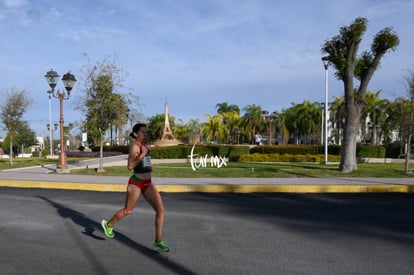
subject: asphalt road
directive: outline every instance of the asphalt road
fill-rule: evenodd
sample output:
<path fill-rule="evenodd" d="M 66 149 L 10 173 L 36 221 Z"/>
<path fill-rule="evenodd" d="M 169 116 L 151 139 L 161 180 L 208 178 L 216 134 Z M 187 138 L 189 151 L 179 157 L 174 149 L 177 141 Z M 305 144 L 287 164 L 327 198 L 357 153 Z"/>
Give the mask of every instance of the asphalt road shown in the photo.
<path fill-rule="evenodd" d="M 154 213 L 142 197 L 134 213 L 117 224 L 114 239 L 106 239 L 100 227 L 100 219 L 109 217 L 123 205 L 124 193 L 7 188 L 0 188 L 0 260 L 1 274 L 257 274 L 412 274 L 414 269 L 414 195 L 393 193 L 381 194 L 312 194 L 254 193 L 250 194 L 210 193 L 162 193 L 166 209 L 164 238 L 171 248 L 171 252 L 160 254 L 151 247 L 154 237 L 153 221 Z"/>

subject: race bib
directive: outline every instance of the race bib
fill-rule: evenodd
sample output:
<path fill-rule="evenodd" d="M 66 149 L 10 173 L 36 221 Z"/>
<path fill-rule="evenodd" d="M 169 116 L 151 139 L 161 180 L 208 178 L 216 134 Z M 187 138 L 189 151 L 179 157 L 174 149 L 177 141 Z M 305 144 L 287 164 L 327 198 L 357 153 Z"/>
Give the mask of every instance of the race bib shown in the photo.
<path fill-rule="evenodd" d="M 143 161 L 143 167 L 151 167 L 151 156 L 145 156 L 142 161 Z"/>

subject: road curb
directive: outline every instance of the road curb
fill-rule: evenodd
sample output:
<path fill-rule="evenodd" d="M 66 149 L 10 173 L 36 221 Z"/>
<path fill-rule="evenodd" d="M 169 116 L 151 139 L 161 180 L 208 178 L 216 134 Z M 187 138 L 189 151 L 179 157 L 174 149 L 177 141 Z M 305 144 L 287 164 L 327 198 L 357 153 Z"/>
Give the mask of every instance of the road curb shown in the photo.
<path fill-rule="evenodd" d="M 263 185 L 169 185 L 157 184 L 157 187 L 160 192 L 175 193 L 195 192 L 212 193 L 218 193 L 222 192 L 229 193 L 414 193 L 414 186 L 410 185 L 321 185 L 273 185 L 269 184 Z M 28 188 L 52 189 L 75 190 L 109 192 L 126 192 L 126 184 L 104 184 L 86 183 L 64 182 L 25 181 L 0 180 L 0 187 Z"/>

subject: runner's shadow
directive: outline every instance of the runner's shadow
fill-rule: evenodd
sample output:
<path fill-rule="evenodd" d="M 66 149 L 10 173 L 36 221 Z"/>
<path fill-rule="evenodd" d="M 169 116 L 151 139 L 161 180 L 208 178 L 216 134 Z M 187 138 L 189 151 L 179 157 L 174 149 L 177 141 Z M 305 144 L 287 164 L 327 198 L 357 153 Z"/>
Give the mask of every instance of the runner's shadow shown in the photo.
<path fill-rule="evenodd" d="M 119 241 L 123 244 L 145 255 L 152 260 L 165 267 L 171 271 L 175 274 L 188 275 L 192 275 L 197 274 L 184 266 L 171 260 L 165 256 L 166 254 L 159 252 L 155 250 L 142 245 L 129 238 L 123 234 L 115 231 L 115 239 Z"/>
<path fill-rule="evenodd" d="M 63 217 L 64 218 L 70 218 L 74 223 L 79 225 L 85 229 L 81 232 L 84 234 L 98 240 L 103 240 L 105 239 L 101 237 L 94 234 L 94 232 L 96 228 L 100 228 L 100 224 L 86 217 L 84 214 L 74 210 L 66 207 L 49 199 L 42 196 L 37 196 L 41 199 L 42 199 L 46 201 L 54 207 L 56 208 L 59 215 Z"/>
<path fill-rule="evenodd" d="M 133 249 L 148 257 L 152 260 L 164 266 L 174 273 L 187 275 L 197 274 L 185 267 L 165 257 L 159 252 L 155 250 L 142 245 L 129 238 L 123 234 L 116 231 L 114 239 L 118 241 L 124 245 Z M 66 207 L 49 199 L 42 196 L 36 196 L 39 198 L 47 202 L 57 209 L 59 215 L 65 218 L 70 218 L 74 223 L 79 225 L 84 228 L 83 234 L 87 235 L 95 239 L 102 240 L 106 239 L 95 235 L 94 236 L 94 232 L 97 228 L 101 228 L 100 224 L 88 218 L 82 213 Z"/>
<path fill-rule="evenodd" d="M 52 166 L 48 165 L 49 166 L 41 165 L 42 168 L 52 171 L 56 171 L 56 165 Z"/>

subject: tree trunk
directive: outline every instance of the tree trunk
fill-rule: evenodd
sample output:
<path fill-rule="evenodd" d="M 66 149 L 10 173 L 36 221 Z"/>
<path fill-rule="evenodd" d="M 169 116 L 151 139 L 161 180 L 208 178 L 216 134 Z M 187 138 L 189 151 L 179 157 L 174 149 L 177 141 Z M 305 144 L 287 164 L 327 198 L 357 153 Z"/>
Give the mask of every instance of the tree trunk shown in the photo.
<path fill-rule="evenodd" d="M 377 145 L 377 130 L 376 125 L 373 125 L 371 131 L 371 146 L 373 146 Z"/>
<path fill-rule="evenodd" d="M 10 167 L 14 166 L 13 165 L 13 154 L 14 156 L 13 147 L 13 135 L 10 130 L 10 154 L 9 152 Z"/>
<path fill-rule="evenodd" d="M 345 122 L 344 137 L 342 146 L 340 167 L 340 171 L 346 173 L 351 172 L 357 169 L 356 153 L 357 135 L 359 128 L 360 108 L 359 108 L 353 104 L 349 104 L 348 110 L 352 109 L 352 111 L 349 111 Z"/>
<path fill-rule="evenodd" d="M 412 135 L 410 134 L 408 138 L 407 148 L 406 152 L 405 165 L 405 173 L 409 174 L 408 173 L 410 172 L 409 165 L 411 157 L 411 139 Z"/>
<path fill-rule="evenodd" d="M 105 172 L 105 171 L 103 167 L 103 132 L 105 131 L 100 130 L 100 151 L 99 166 L 97 170 L 97 172 Z"/>

